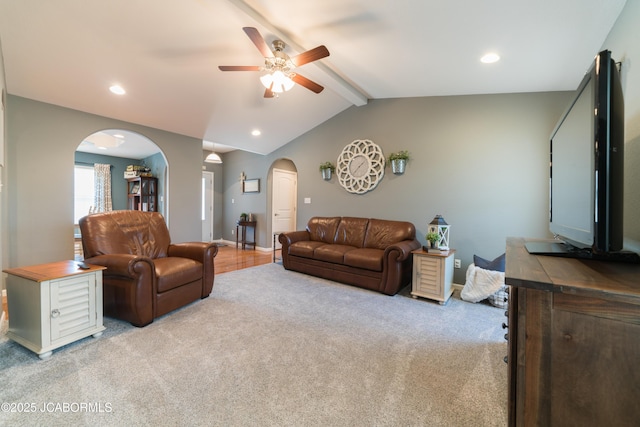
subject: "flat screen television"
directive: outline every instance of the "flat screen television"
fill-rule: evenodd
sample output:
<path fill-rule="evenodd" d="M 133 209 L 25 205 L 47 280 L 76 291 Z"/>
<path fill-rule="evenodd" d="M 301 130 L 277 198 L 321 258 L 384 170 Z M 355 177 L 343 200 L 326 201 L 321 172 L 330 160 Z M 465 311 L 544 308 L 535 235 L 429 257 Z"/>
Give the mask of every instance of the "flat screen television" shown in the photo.
<path fill-rule="evenodd" d="M 550 173 L 549 228 L 557 241 L 550 243 L 528 243 L 527 248 L 530 253 L 585 258 L 628 261 L 640 260 L 637 254 L 622 251 L 623 243 L 624 120 L 624 104 L 620 74 L 610 51 L 606 50 L 598 54 L 577 89 L 574 97 L 552 133 L 550 139 Z"/>

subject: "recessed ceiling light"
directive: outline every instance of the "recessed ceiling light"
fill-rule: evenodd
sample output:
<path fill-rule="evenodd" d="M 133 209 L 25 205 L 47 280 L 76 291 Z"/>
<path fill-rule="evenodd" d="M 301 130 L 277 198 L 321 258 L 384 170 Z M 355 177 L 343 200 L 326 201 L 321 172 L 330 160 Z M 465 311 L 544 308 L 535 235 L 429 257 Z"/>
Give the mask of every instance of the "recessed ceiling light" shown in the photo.
<path fill-rule="evenodd" d="M 113 85 L 108 89 L 113 93 L 118 95 L 122 95 L 126 93 L 126 92 L 121 86 L 117 85 Z"/>
<path fill-rule="evenodd" d="M 255 129 L 250 133 L 254 136 L 258 136 L 261 135 L 261 131 L 257 129 Z"/>
<path fill-rule="evenodd" d="M 489 64 L 490 63 L 494 63 L 500 60 L 500 56 L 498 54 L 494 53 L 488 53 L 481 58 L 481 62 Z"/>

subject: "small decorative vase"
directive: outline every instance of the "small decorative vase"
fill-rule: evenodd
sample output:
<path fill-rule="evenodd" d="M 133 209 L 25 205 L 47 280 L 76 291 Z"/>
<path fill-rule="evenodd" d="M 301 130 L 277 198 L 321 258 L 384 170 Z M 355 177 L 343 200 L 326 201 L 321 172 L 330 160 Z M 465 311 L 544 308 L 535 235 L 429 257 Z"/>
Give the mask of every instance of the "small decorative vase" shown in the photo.
<path fill-rule="evenodd" d="M 393 174 L 400 175 L 404 173 L 406 165 L 406 159 L 395 159 L 391 161 L 391 165 Z"/>
<path fill-rule="evenodd" d="M 332 175 L 332 170 L 329 168 L 328 168 L 321 169 L 321 171 L 323 180 L 328 181 L 331 179 Z"/>

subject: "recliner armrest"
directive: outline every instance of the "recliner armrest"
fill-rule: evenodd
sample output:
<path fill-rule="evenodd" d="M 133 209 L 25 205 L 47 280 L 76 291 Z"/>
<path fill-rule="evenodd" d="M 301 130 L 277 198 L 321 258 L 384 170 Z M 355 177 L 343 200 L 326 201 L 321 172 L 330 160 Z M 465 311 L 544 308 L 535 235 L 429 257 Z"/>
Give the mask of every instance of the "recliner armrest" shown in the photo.
<path fill-rule="evenodd" d="M 129 254 L 109 254 L 107 255 L 101 255 L 85 259 L 84 262 L 88 264 L 93 264 L 107 267 L 105 274 L 115 275 L 134 278 L 144 273 L 145 268 L 154 273 L 154 265 L 152 259 L 146 257 Z"/>
<path fill-rule="evenodd" d="M 168 257 L 179 257 L 192 259 L 204 264 L 205 259 L 214 258 L 218 251 L 218 247 L 216 243 L 210 242 L 183 242 L 185 243 L 170 244 L 168 248 Z"/>

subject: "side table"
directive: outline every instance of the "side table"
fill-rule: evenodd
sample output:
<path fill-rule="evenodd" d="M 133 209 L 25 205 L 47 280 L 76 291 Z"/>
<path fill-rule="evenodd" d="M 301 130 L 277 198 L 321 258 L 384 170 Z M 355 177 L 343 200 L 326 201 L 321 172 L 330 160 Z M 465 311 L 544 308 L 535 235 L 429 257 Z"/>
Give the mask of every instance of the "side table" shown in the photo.
<path fill-rule="evenodd" d="M 246 245 L 253 245 L 254 251 L 256 247 L 255 239 L 256 235 L 256 220 L 252 221 L 238 220 L 236 227 L 236 250 L 240 242 L 244 251 Z M 252 228 L 253 232 L 253 238 L 251 241 L 247 240 L 247 227 Z M 240 229 L 241 235 L 241 239 L 239 231 Z"/>
<path fill-rule="evenodd" d="M 103 324 L 103 305 L 102 272 L 106 267 L 89 265 L 89 269 L 80 270 L 76 261 L 61 261 L 52 263 L 2 270 L 8 274 L 6 281 L 9 316 L 9 325 L 7 336 L 11 339 L 34 352 L 42 359 L 48 358 L 55 349 L 91 335 L 95 337 L 100 336 L 105 328 Z"/>
<path fill-rule="evenodd" d="M 449 251 L 437 253 L 433 252 L 427 252 L 422 249 L 412 251 L 413 265 L 412 288 L 411 294 L 413 298 L 422 297 L 432 299 L 440 302 L 440 304 L 445 304 L 453 293 L 454 257 L 455 250 L 451 249 Z"/>

